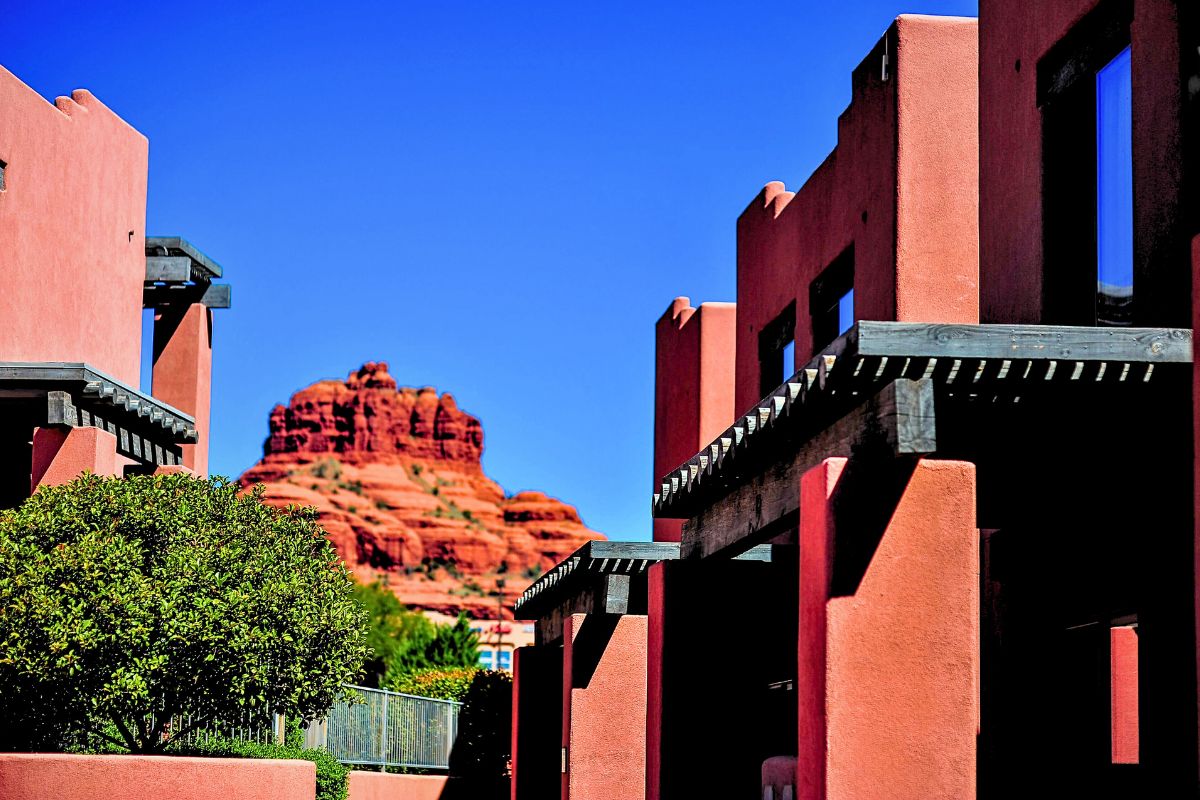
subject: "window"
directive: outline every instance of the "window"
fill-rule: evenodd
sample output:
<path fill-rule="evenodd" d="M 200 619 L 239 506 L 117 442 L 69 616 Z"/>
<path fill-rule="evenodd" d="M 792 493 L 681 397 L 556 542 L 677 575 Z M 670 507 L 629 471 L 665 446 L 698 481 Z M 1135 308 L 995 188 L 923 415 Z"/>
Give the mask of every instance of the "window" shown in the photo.
<path fill-rule="evenodd" d="M 494 660 L 494 651 L 485 649 L 480 651 L 478 665 L 484 669 L 493 669 Z"/>
<path fill-rule="evenodd" d="M 1131 69 L 1131 49 L 1127 47 L 1098 72 L 1096 78 L 1096 124 L 1097 260 L 1097 288 L 1096 315 L 1098 324 L 1129 325 L 1132 321 L 1134 244 L 1133 239 L 1132 94 Z"/>
<path fill-rule="evenodd" d="M 6 191 L 6 179 L 5 175 L 7 166 L 7 162 L 0 159 L 0 191 Z"/>
<path fill-rule="evenodd" d="M 854 253 L 852 244 L 836 258 L 810 286 L 810 312 L 812 320 L 814 354 L 818 353 L 853 326 L 856 320 L 854 309 Z"/>
<path fill-rule="evenodd" d="M 1131 325 L 1134 321 L 1134 272 L 1131 43 L 1130 35 L 1133 3 L 1128 0 L 1111 0 L 1099 4 L 1083 18 L 1037 63 L 1037 100 L 1042 116 L 1042 171 L 1043 323 L 1073 325 Z"/>
<path fill-rule="evenodd" d="M 500 650 L 498 654 L 497 668 L 501 670 L 511 671 L 512 667 L 512 652 L 507 650 Z"/>
<path fill-rule="evenodd" d="M 759 333 L 760 396 L 764 397 L 773 391 L 795 372 L 795 329 L 796 307 L 794 301 L 777 317 Z"/>

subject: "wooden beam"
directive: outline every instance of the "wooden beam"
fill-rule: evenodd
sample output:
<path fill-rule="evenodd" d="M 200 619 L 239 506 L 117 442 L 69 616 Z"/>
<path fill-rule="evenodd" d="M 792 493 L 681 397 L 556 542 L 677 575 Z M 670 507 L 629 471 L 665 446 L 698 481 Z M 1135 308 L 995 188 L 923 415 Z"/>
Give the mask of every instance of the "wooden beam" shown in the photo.
<path fill-rule="evenodd" d="M 705 506 L 683 525 L 681 558 L 732 556 L 769 539 L 781 545 L 795 528 L 798 519 L 800 476 L 829 457 L 886 458 L 909 458 L 932 454 L 937 448 L 933 380 L 898 379 L 885 385 L 878 393 L 817 434 L 796 444 L 796 449 L 780 448 L 773 452 L 779 458 L 748 467 L 739 484 L 722 497 Z"/>
<path fill-rule="evenodd" d="M 1187 329 L 1019 325 L 968 325 L 862 321 L 848 334 L 850 346 L 861 356 L 879 356 L 917 358 L 1021 359 L 1078 361 L 1155 362 L 1190 363 L 1192 359 L 1192 331 Z"/>
<path fill-rule="evenodd" d="M 190 258 L 179 256 L 147 256 L 146 261 L 146 268 L 145 281 L 150 282 L 161 282 L 184 283 L 192 280 L 192 262 Z"/>

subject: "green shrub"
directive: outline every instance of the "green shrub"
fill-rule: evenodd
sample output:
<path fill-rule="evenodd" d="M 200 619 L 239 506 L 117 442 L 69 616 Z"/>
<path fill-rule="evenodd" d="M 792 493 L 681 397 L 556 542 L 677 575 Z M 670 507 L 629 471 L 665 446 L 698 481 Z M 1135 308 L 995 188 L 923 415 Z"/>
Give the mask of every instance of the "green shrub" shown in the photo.
<path fill-rule="evenodd" d="M 475 667 L 465 668 L 447 668 L 435 667 L 395 675 L 387 686 L 390 690 L 419 696 L 451 700 L 462 702 L 465 698 L 475 676 L 481 670 Z"/>
<path fill-rule="evenodd" d="M 311 473 L 316 477 L 329 480 L 337 480 L 342 475 L 342 466 L 338 460 L 334 458 L 325 458 L 319 460 L 312 465 L 310 469 Z"/>
<path fill-rule="evenodd" d="M 408 610 L 382 582 L 376 581 L 370 584 L 354 586 L 355 595 L 366 608 L 369 616 L 368 645 L 371 653 L 365 665 L 366 671 L 365 682 L 372 686 L 385 685 L 390 676 L 441 666 L 471 666 L 478 661 L 478 639 L 463 616 L 453 624 L 435 624 L 420 612 Z"/>
<path fill-rule="evenodd" d="M 265 709 L 301 718 L 316 718 L 345 695 L 341 684 L 358 676 L 366 650 L 366 614 L 354 598 L 352 580 L 309 509 L 277 509 L 263 504 L 261 487 L 246 496 L 225 479 L 170 475 L 105 478 L 87 474 L 61 487 L 44 487 L 15 510 L 0 512 L 0 719 L 5 719 L 0 745 L 12 749 L 61 749 L 91 736 L 137 753 L 158 752 L 188 729 L 169 725 L 173 716 L 189 715 L 197 728 Z"/>
<path fill-rule="evenodd" d="M 316 765 L 316 800 L 346 800 L 348 795 L 348 777 L 350 768 L 340 763 L 333 755 L 322 749 L 304 749 L 297 744 L 263 744 L 233 739 L 213 737 L 205 741 L 192 744 L 172 746 L 169 750 L 170 754 L 187 756 L 280 759 L 295 759 L 311 761 Z"/>

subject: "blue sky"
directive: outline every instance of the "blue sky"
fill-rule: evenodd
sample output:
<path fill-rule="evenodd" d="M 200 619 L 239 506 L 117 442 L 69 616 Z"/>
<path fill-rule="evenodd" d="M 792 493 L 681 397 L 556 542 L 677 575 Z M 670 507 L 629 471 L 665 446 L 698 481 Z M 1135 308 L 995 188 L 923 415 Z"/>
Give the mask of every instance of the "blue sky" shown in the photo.
<path fill-rule="evenodd" d="M 234 289 L 233 309 L 216 314 L 212 470 L 236 476 L 260 456 L 270 408 L 318 378 L 342 377 L 366 360 L 386 360 L 402 385 L 435 385 L 484 422 L 486 470 L 508 490 L 540 489 L 577 505 L 586 523 L 616 539 L 649 539 L 653 406 L 653 325 L 675 295 L 698 301 L 735 299 L 734 228 L 737 215 L 769 179 L 799 186 L 836 142 L 836 118 L 849 99 L 850 72 L 899 12 L 975 15 L 978 3 L 964 0 L 758 3 L 525 3 L 297 2 L 113 3 L 0 0 L 6 34 L 0 62 L 47 98 L 86 87 L 151 139 L 149 233 L 184 235 L 222 264 Z"/>

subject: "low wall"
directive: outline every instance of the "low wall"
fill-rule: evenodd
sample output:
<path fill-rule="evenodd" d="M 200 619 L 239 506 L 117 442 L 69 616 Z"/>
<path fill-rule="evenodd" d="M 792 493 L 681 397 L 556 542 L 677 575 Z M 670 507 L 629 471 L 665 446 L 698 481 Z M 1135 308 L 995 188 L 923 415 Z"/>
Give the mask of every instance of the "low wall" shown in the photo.
<path fill-rule="evenodd" d="M 316 768 L 312 762 L 296 760 L 176 757 L 170 756 L 32 754 L 0 754 L 0 797 L 4 800 L 117 800 L 121 798 L 152 798 L 159 800 L 315 800 Z"/>
<path fill-rule="evenodd" d="M 350 773 L 348 800 L 442 800 L 449 779 L 445 776 L 417 775 L 403 775 L 355 770 Z"/>

